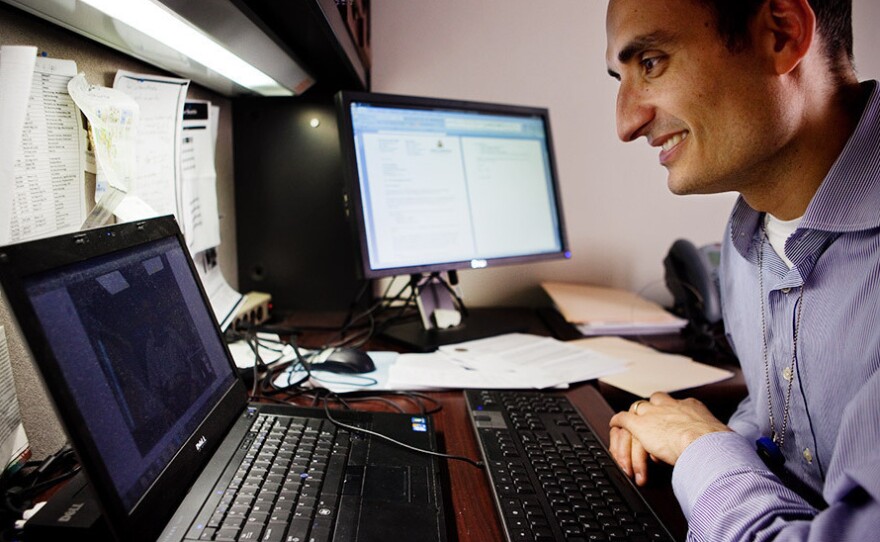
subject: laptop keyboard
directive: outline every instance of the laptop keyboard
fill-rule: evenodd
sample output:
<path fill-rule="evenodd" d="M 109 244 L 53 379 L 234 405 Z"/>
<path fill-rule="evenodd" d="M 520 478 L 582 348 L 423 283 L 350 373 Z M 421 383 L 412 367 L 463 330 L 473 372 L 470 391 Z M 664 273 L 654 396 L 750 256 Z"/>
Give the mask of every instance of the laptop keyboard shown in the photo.
<path fill-rule="evenodd" d="M 468 411 L 475 428 L 499 513 L 508 541 L 651 541 L 672 539 L 634 487 L 616 465 L 596 435 L 566 397 L 560 394 L 525 391 L 489 391 L 467 390 L 465 394 Z"/>
<path fill-rule="evenodd" d="M 284 542 L 318 542 L 330 539 L 347 456 L 351 443 L 350 432 L 337 428 L 330 420 L 259 414 L 242 445 L 246 452 L 243 460 L 226 485 L 226 490 L 218 489 L 195 523 L 187 536 L 188 540 Z"/>

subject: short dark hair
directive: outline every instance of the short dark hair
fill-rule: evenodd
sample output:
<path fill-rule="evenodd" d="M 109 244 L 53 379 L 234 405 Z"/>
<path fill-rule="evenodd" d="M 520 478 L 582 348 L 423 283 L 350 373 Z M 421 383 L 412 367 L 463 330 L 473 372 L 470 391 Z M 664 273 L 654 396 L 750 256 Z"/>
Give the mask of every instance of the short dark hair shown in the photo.
<path fill-rule="evenodd" d="M 853 60 L 852 0 L 808 0 L 816 16 L 818 33 L 822 36 L 825 48 L 825 56 L 835 67 L 843 53 L 851 64 Z M 718 32 L 730 51 L 740 50 L 749 44 L 748 37 L 748 24 L 767 0 L 696 0 L 712 11 L 716 19 Z"/>

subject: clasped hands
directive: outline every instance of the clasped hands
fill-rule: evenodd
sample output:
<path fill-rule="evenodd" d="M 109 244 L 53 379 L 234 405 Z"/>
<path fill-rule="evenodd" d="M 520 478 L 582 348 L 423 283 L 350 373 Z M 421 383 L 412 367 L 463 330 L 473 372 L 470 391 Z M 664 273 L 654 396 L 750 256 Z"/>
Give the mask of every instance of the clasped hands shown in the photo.
<path fill-rule="evenodd" d="M 711 432 L 732 431 L 729 427 L 714 417 L 705 405 L 696 399 L 677 400 L 665 393 L 656 392 L 647 400 L 635 401 L 628 411 L 618 413 L 611 418 L 610 442 L 609 451 L 627 475 L 634 478 L 637 485 L 642 486 L 647 482 L 648 458 L 655 462 L 661 461 L 673 466 L 688 445 L 700 437 Z"/>

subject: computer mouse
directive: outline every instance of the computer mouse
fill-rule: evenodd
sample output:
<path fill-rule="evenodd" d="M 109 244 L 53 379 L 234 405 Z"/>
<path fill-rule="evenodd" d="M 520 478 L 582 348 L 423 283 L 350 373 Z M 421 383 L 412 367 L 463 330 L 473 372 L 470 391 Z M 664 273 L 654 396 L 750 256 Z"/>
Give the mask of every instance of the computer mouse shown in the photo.
<path fill-rule="evenodd" d="M 339 348 L 329 355 L 323 362 L 311 364 L 310 369 L 316 371 L 323 371 L 335 373 L 347 373 L 351 374 L 366 373 L 375 371 L 376 367 L 369 355 L 365 352 L 354 348 Z"/>

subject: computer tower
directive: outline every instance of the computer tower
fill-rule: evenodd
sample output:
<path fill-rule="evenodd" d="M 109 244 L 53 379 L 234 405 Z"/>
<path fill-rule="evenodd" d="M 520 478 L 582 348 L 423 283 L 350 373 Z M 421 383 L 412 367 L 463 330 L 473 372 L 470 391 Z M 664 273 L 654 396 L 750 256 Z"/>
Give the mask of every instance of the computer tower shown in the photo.
<path fill-rule="evenodd" d="M 268 293 L 272 296 L 275 314 L 296 310 L 334 310 L 347 308 L 363 283 L 358 277 L 355 243 L 345 214 L 344 187 L 338 132 L 332 93 L 316 89 L 301 96 L 290 98 L 241 98 L 234 102 L 233 126 L 235 175 L 235 197 L 239 277 L 239 289 L 244 292 L 255 290 Z"/>

